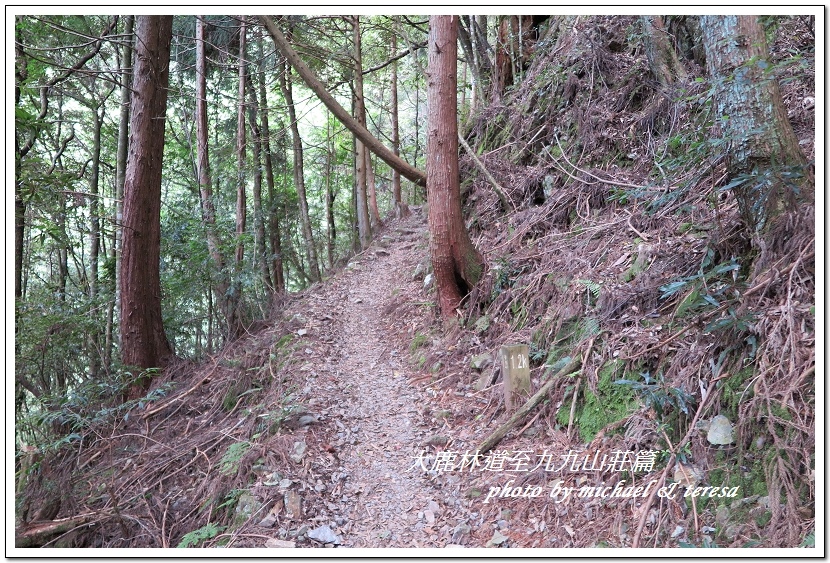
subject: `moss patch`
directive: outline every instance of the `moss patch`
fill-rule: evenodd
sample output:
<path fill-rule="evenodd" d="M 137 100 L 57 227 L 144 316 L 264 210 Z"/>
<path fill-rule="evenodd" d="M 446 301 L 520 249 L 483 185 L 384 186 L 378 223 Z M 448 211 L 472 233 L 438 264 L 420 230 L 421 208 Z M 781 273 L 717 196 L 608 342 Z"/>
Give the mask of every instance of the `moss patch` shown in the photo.
<path fill-rule="evenodd" d="M 583 403 L 577 406 L 574 419 L 578 427 L 580 438 L 583 442 L 588 443 L 605 427 L 626 417 L 637 409 L 637 401 L 633 392 L 625 386 L 615 384 L 622 367 L 622 362 L 618 360 L 606 362 L 600 370 L 596 395 L 589 388 L 583 387 Z M 566 401 L 559 411 L 557 418 L 561 424 L 567 425 L 570 415 L 570 402 Z"/>

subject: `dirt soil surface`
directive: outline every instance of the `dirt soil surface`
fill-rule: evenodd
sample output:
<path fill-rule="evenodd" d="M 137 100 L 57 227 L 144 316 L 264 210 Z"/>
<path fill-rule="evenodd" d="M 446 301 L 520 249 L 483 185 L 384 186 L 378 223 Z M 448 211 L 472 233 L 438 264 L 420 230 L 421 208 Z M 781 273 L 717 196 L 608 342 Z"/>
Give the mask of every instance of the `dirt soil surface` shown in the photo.
<path fill-rule="evenodd" d="M 425 400 L 422 390 L 410 383 L 415 375 L 409 369 L 402 343 L 389 338 L 392 334 L 387 326 L 396 320 L 383 315 L 384 311 L 397 295 L 408 291 L 407 285 L 419 283 L 410 276 L 417 266 L 419 253 L 410 251 L 416 244 L 425 241 L 423 218 L 419 214 L 392 228 L 390 250 L 374 248 L 350 264 L 350 272 L 323 289 L 323 300 L 336 304 L 340 347 L 327 365 L 327 372 L 333 376 L 334 394 L 325 393 L 336 414 L 331 418 L 338 430 L 335 444 L 341 464 L 340 474 L 347 477 L 341 501 L 348 523 L 343 529 L 343 545 L 359 547 L 410 547 L 441 546 L 437 532 L 443 524 L 446 501 L 432 488 L 419 467 L 414 467 L 425 431 L 420 428 Z"/>
<path fill-rule="evenodd" d="M 434 390 L 423 384 L 424 377 L 410 361 L 408 327 L 425 322 L 428 307 L 418 300 L 425 298 L 423 275 L 412 275 L 426 259 L 428 242 L 424 215 L 417 207 L 409 218 L 391 223 L 371 248 L 351 260 L 344 272 L 318 288 L 308 300 L 308 319 L 323 319 L 316 334 L 313 327 L 308 334 L 322 345 L 325 355 L 306 386 L 304 401 L 319 420 L 309 429 L 306 441 L 318 440 L 319 449 L 310 444 L 309 450 L 332 452 L 337 464 L 323 469 L 313 463 L 335 485 L 332 491 L 308 502 L 304 512 L 312 518 L 319 507 L 334 517 L 316 521 L 329 526 L 344 547 L 442 547 L 456 542 L 470 530 L 465 524 L 471 517 L 453 490 L 442 491 L 440 476 L 429 470 L 435 443 L 441 439 L 431 415 Z M 316 355 L 313 344 L 305 352 Z"/>

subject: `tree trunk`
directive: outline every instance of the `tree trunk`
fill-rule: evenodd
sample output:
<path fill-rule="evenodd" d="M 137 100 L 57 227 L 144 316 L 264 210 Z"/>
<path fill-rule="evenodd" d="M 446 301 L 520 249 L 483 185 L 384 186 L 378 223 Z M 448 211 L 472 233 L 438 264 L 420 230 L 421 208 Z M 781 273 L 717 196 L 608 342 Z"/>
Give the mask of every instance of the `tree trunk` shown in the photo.
<path fill-rule="evenodd" d="M 473 102 L 471 112 L 475 109 L 475 101 L 481 99 L 479 90 L 481 82 L 481 79 L 477 62 L 477 54 L 474 50 L 472 36 L 470 31 L 474 25 L 472 16 L 460 16 L 459 29 L 459 39 L 467 64 L 467 66 L 470 70 L 472 78 Z"/>
<path fill-rule="evenodd" d="M 371 242 L 372 226 L 371 206 L 369 200 L 369 162 L 365 145 L 360 139 L 356 137 L 356 156 L 357 166 L 356 183 L 357 219 L 361 250 L 365 250 Z M 361 36 L 359 22 L 359 16 L 352 16 L 355 73 L 354 96 L 355 118 L 362 128 L 366 128 L 366 121 L 365 102 L 363 94 L 363 86 L 361 52 Z"/>
<path fill-rule="evenodd" d="M 15 246 L 14 254 L 15 266 L 15 299 L 22 299 L 22 280 L 25 232 L 25 218 L 27 206 L 27 199 L 23 192 L 23 184 L 21 174 L 22 155 L 21 134 L 16 126 L 15 131 Z M 15 30 L 15 50 L 16 58 L 15 63 L 16 67 L 15 80 L 15 106 L 20 104 L 21 88 L 28 78 L 28 61 L 23 47 L 22 26 L 18 25 Z"/>
<path fill-rule="evenodd" d="M 307 85 L 345 127 L 349 129 L 355 136 L 359 137 L 364 144 L 393 168 L 397 168 L 403 176 L 420 185 L 426 185 L 426 174 L 397 157 L 353 118 L 332 96 L 294 50 L 269 16 L 260 16 L 261 20 L 272 37 L 277 48 L 295 69 Z"/>
<path fill-rule="evenodd" d="M 22 133 L 16 126 L 15 131 L 15 278 L 15 298 L 21 298 L 23 294 L 22 278 L 26 214 L 30 195 L 23 192 L 24 187 L 20 175 L 22 160 L 34 146 L 42 127 L 31 127 L 22 143 L 20 137 Z M 105 39 L 116 26 L 119 17 L 115 16 L 110 21 L 98 39 L 93 42 L 90 50 L 81 57 L 75 64 L 53 77 L 40 88 L 41 105 L 37 120 L 42 121 L 47 117 L 50 91 L 58 84 L 66 80 L 81 69 L 100 51 Z M 16 26 L 15 35 L 15 105 L 19 105 L 22 84 L 28 80 L 28 59 L 23 48 L 22 26 Z M 17 16 L 19 22 L 22 16 Z"/>
<path fill-rule="evenodd" d="M 241 272 L 244 255 L 244 247 L 243 238 L 245 233 L 247 216 L 246 199 L 245 169 L 246 151 L 245 103 L 246 43 L 246 26 L 244 16 L 239 16 L 240 24 L 238 77 L 238 99 L 236 147 L 237 151 L 237 188 L 236 211 L 236 237 L 235 268 L 237 276 Z M 237 307 L 241 296 L 234 290 L 234 300 Z M 241 284 L 236 281 L 234 285 L 236 289 L 241 291 Z M 237 332 L 242 327 L 236 327 Z"/>
<path fill-rule="evenodd" d="M 400 149 L 399 114 L 398 107 L 398 89 L 397 84 L 398 80 L 397 71 L 397 59 L 392 62 L 391 77 L 391 117 L 393 154 L 400 157 Z M 395 205 L 395 213 L 398 218 L 406 217 L 409 213 L 407 205 L 403 202 L 401 190 L 401 176 L 399 171 L 393 168 L 392 171 L 392 185 L 393 197 Z M 398 16 L 395 16 L 391 47 L 393 54 L 397 52 L 397 38 Z"/>
<path fill-rule="evenodd" d="M 361 251 L 360 218 L 358 193 L 359 179 L 358 154 L 358 139 L 356 135 L 352 135 L 352 176 L 354 180 L 352 183 L 350 207 L 351 212 L 350 221 L 352 236 L 352 249 L 355 254 Z M 356 97 L 353 92 L 352 99 L 352 114 L 356 116 Z M 363 217 L 368 217 L 368 206 L 366 212 Z"/>
<path fill-rule="evenodd" d="M 742 181 L 734 189 L 744 220 L 751 231 L 764 230 L 776 215 L 796 209 L 801 202 L 813 201 L 814 187 L 813 175 L 790 124 L 782 100 L 777 79 L 767 71 L 771 68 L 764 30 L 756 16 L 702 16 L 701 20 L 709 74 L 715 86 L 716 115 L 729 117 L 720 123 L 723 136 L 730 146 L 729 173 L 733 180 Z"/>
<path fill-rule="evenodd" d="M 644 42 L 646 54 L 651 71 L 662 87 L 667 88 L 676 82 L 686 82 L 687 74 L 676 53 L 670 37 L 667 33 L 661 16 L 641 16 L 644 33 Z"/>
<path fill-rule="evenodd" d="M 320 272 L 317 257 L 316 249 L 310 222 L 309 211 L 304 180 L 303 148 L 299 130 L 293 98 L 290 67 L 286 67 L 280 75 L 280 85 L 288 108 L 293 147 L 294 178 L 298 196 L 300 211 L 300 218 L 309 272 L 309 276 L 312 281 L 320 281 Z"/>
<path fill-rule="evenodd" d="M 91 176 L 89 187 L 91 196 L 90 209 L 90 269 L 88 291 L 92 305 L 97 311 L 97 304 L 95 304 L 98 294 L 99 265 L 98 264 L 101 245 L 100 213 L 101 209 L 99 198 L 100 157 L 101 153 L 101 131 L 103 123 L 103 115 L 99 114 L 99 109 L 95 107 L 95 113 L 93 127 L 93 136 Z M 90 377 L 94 380 L 98 378 L 101 365 L 100 330 L 96 327 L 89 336 L 92 346 L 90 353 Z M 96 318 L 101 318 L 96 314 Z"/>
<path fill-rule="evenodd" d="M 371 238 L 371 230 L 377 228 L 380 224 L 380 216 L 378 211 L 375 188 L 375 181 L 370 152 L 364 144 L 360 142 L 361 153 L 357 157 L 363 160 L 363 168 L 366 180 L 361 185 L 364 190 L 368 209 L 370 230 L 365 238 L 361 233 L 362 245 L 364 249 L 368 246 L 368 242 Z M 360 17 L 356 15 L 352 18 L 353 30 L 354 53 L 355 69 L 355 82 L 354 87 L 357 99 L 355 119 L 368 131 L 365 104 L 362 59 L 362 43 L 360 25 Z"/>
<path fill-rule="evenodd" d="M 262 124 L 262 143 L 268 198 L 268 221 L 269 241 L 271 249 L 270 260 L 271 279 L 273 280 L 273 289 L 275 293 L 283 293 L 285 289 L 285 282 L 283 269 L 279 215 L 273 169 L 273 161 L 271 149 L 271 139 L 268 104 L 265 84 L 263 46 L 261 34 L 258 43 L 260 65 L 259 70 L 260 77 L 259 85 L 260 112 Z"/>
<path fill-rule="evenodd" d="M 203 17 L 198 16 L 196 22 L 196 127 L 197 149 L 197 174 L 200 190 L 200 199 L 202 218 L 205 227 L 208 251 L 216 271 L 218 280 L 213 287 L 217 302 L 227 324 L 227 336 L 231 337 L 234 327 L 238 325 L 235 305 L 229 294 L 230 284 L 226 267 L 226 261 L 221 252 L 221 241 L 216 228 L 216 213 L 213 198 L 209 154 L 206 78 L 207 70 L 205 47 L 205 23 Z"/>
<path fill-rule="evenodd" d="M 376 187 L 376 179 L 370 150 L 366 150 L 364 145 L 364 155 L 366 163 L 367 179 L 367 197 L 371 224 L 373 230 L 380 228 L 382 221 L 380 216 L 377 202 Z"/>
<path fill-rule="evenodd" d="M 160 277 L 160 224 L 162 161 L 164 146 L 165 118 L 169 76 L 170 47 L 172 35 L 172 16 L 139 16 L 137 21 L 136 60 L 133 80 L 131 108 L 129 155 L 125 176 L 124 197 L 124 226 L 120 284 L 121 300 L 120 322 L 122 362 L 126 365 L 144 369 L 164 366 L 172 355 L 172 350 L 167 340 L 162 322 Z M 128 392 L 129 399 L 139 396 L 149 387 L 149 377 L 142 377 L 132 385 Z"/>
<path fill-rule="evenodd" d="M 539 35 L 538 30 L 540 24 L 550 16 L 536 16 L 524 15 L 522 16 L 507 16 L 503 18 L 499 27 L 493 75 L 493 101 L 499 101 L 508 87 L 514 84 L 517 79 L 521 80 L 523 71 L 527 68 Z"/>
<path fill-rule="evenodd" d="M 256 95 L 250 75 L 249 76 L 249 91 L 250 105 L 248 109 L 249 123 L 253 144 L 254 163 L 253 202 L 255 241 L 255 261 L 260 271 L 262 281 L 268 292 L 274 291 L 270 275 L 265 240 L 265 231 L 263 217 L 262 194 L 262 133 L 256 119 L 258 106 Z"/>
<path fill-rule="evenodd" d="M 333 169 L 332 162 L 335 158 L 331 128 L 331 122 L 328 111 L 326 117 L 327 130 L 326 143 L 326 159 L 325 184 L 326 188 L 325 199 L 325 207 L 327 227 L 327 253 L 329 270 L 334 270 L 334 248 L 336 237 L 336 229 L 334 213 L 335 194 L 332 188 L 332 181 Z"/>
<path fill-rule="evenodd" d="M 471 242 L 463 221 L 459 180 L 458 157 L 457 92 L 457 16 L 430 16 L 429 64 L 427 76 L 429 113 L 428 118 L 427 170 L 428 184 L 430 247 L 441 313 L 445 321 L 453 318 L 461 300 L 478 281 L 482 275 L 483 259 Z"/>
<path fill-rule="evenodd" d="M 117 340 L 117 335 L 114 339 L 115 310 L 120 310 L 120 268 L 122 241 L 123 202 L 125 175 L 127 161 L 131 87 L 133 68 L 132 70 L 134 16 L 126 16 L 121 64 L 122 78 L 118 136 L 116 159 L 114 241 L 111 247 L 111 259 L 115 266 L 114 298 L 109 307 L 107 318 L 106 364 L 110 367 L 114 343 L 113 340 Z"/>

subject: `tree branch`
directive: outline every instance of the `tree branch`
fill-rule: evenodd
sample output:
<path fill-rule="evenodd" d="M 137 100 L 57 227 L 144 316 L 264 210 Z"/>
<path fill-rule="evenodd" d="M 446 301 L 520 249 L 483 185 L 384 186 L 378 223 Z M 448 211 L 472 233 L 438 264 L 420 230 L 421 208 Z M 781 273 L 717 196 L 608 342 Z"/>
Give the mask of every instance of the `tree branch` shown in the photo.
<path fill-rule="evenodd" d="M 276 47 L 298 73 L 307 85 L 336 117 L 347 128 L 365 144 L 369 149 L 408 179 L 422 186 L 426 185 L 426 173 L 412 166 L 396 155 L 371 134 L 366 128 L 359 123 L 339 104 L 299 56 L 269 16 L 259 16 L 261 21 L 271 35 Z"/>
<path fill-rule="evenodd" d="M 506 194 L 502 188 L 489 171 L 484 166 L 475 153 L 460 133 L 458 136 L 459 142 L 473 160 L 476 166 L 493 186 L 505 209 L 511 209 L 515 212 L 515 206 L 510 198 Z"/>
<path fill-rule="evenodd" d="M 118 21 L 117 14 L 95 42 L 92 50 L 79 59 L 76 64 L 66 70 L 43 85 L 40 91 L 41 103 L 41 107 L 37 120 L 44 120 L 48 111 L 48 94 L 53 87 L 67 79 L 80 69 L 99 52 L 103 44 L 104 39 L 112 32 Z M 36 128 L 29 136 L 25 145 L 20 149 L 19 155 L 22 159 L 32 148 L 36 140 L 38 131 Z"/>

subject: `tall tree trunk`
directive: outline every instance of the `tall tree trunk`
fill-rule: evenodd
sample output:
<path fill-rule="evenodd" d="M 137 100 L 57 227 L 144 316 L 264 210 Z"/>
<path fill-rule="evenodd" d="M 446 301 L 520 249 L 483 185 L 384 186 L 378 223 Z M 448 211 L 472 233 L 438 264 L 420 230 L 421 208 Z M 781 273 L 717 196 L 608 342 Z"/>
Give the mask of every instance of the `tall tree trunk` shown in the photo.
<path fill-rule="evenodd" d="M 430 247 L 441 313 L 445 321 L 453 318 L 461 300 L 478 281 L 482 275 L 483 259 L 470 240 L 463 221 L 459 180 L 457 106 L 457 16 L 430 16 L 428 84 L 428 101 L 429 107 L 428 128 L 427 165 L 429 211 Z"/>
<path fill-rule="evenodd" d="M 398 86 L 397 88 L 398 77 L 397 72 L 398 66 L 397 59 L 392 62 L 391 75 L 391 117 L 393 154 L 400 157 L 400 149 L 399 114 L 398 107 Z M 392 171 L 392 188 L 396 217 L 401 218 L 407 216 L 409 212 L 408 208 L 402 198 L 401 187 L 401 176 L 399 171 L 393 168 Z M 391 47 L 393 55 L 397 52 L 397 30 L 399 21 L 398 16 L 394 16 L 393 31 L 392 36 Z"/>
<path fill-rule="evenodd" d="M 362 41 L 359 15 L 354 15 L 352 21 L 353 25 L 355 72 L 355 90 L 357 98 L 357 113 L 356 118 L 361 125 L 368 130 L 365 104 L 362 59 Z M 370 152 L 366 146 L 361 143 L 365 174 L 365 191 L 371 229 L 377 228 L 381 222 L 377 204 L 375 181 Z M 369 232 L 368 239 L 372 238 Z"/>
<path fill-rule="evenodd" d="M 114 318 L 116 309 L 120 311 L 120 267 L 122 243 L 123 200 L 128 148 L 128 138 L 130 114 L 130 101 L 133 71 L 132 66 L 133 50 L 132 46 L 134 26 L 134 15 L 126 16 L 121 64 L 122 79 L 117 149 L 116 158 L 115 193 L 115 215 L 114 242 L 111 247 L 111 259 L 115 266 L 115 276 L 114 299 L 109 306 L 107 322 L 106 364 L 110 367 L 112 355 L 114 335 Z"/>
<path fill-rule="evenodd" d="M 701 16 L 708 71 L 715 86 L 716 115 L 729 117 L 720 122 L 722 133 L 730 147 L 729 173 L 732 179 L 745 180 L 734 188 L 744 220 L 751 231 L 764 230 L 774 217 L 786 211 L 793 211 L 803 202 L 813 201 L 814 187 L 813 175 L 787 117 L 776 78 L 768 72 L 771 67 L 764 31 L 756 16 Z"/>
<path fill-rule="evenodd" d="M 302 60 L 269 16 L 260 16 L 260 19 L 270 34 L 277 48 L 294 68 L 308 86 L 344 126 L 361 139 L 364 144 L 393 168 L 397 168 L 403 176 L 421 185 L 426 185 L 426 174 L 397 157 L 353 118 L 333 97 Z"/>
<path fill-rule="evenodd" d="M 115 330 L 115 311 L 121 311 L 121 248 L 123 244 L 124 198 L 124 184 L 127 168 L 127 150 L 129 146 L 130 116 L 130 96 L 132 91 L 133 71 L 133 34 L 135 23 L 135 16 L 126 16 L 124 27 L 124 34 L 123 49 L 121 53 L 121 109 L 118 119 L 118 146 L 116 150 L 115 161 L 115 238 L 112 248 L 112 259 L 115 264 L 115 286 L 114 291 L 115 297 L 107 315 L 108 323 L 107 335 L 110 340 L 107 344 L 107 366 L 112 365 L 112 358 L 113 340 L 120 342 L 120 336 Z"/>
<path fill-rule="evenodd" d="M 125 176 L 124 197 L 124 226 L 120 284 L 121 300 L 120 322 L 122 362 L 126 365 L 144 369 L 164 366 L 173 354 L 165 334 L 162 322 L 160 276 L 160 221 L 162 166 L 173 16 L 138 16 L 136 28 L 136 59 L 131 106 L 129 157 Z M 140 396 L 150 384 L 149 377 L 142 377 L 132 385 L 128 392 L 130 398 Z"/>
<path fill-rule="evenodd" d="M 237 277 L 241 271 L 244 254 L 244 248 L 243 237 L 245 232 L 247 216 L 245 172 L 246 148 L 245 108 L 246 40 L 246 25 L 244 16 L 239 16 L 240 24 L 238 77 L 238 99 L 236 147 L 237 151 L 237 188 L 236 211 L 236 237 L 235 266 Z M 241 296 L 235 292 L 234 296 L 237 306 Z M 242 286 L 238 283 L 234 283 L 235 287 L 240 290 Z"/>
<path fill-rule="evenodd" d="M 205 41 L 205 22 L 203 16 L 197 16 L 196 26 L 196 111 L 197 165 L 197 176 L 200 192 L 200 203 L 202 218 L 205 228 L 208 251 L 217 274 L 213 288 L 219 308 L 226 321 L 226 337 L 232 338 L 239 325 L 236 302 L 232 295 L 226 258 L 222 255 L 220 238 L 217 231 L 215 206 L 213 196 L 209 154 L 209 128 L 207 106 L 207 63 Z"/>
<path fill-rule="evenodd" d="M 334 210 L 335 196 L 332 187 L 332 181 L 333 169 L 332 162 L 335 158 L 329 113 L 327 111 L 326 118 L 327 129 L 326 144 L 326 161 L 325 184 L 326 188 L 325 199 L 325 206 L 327 225 L 327 253 L 329 268 L 332 271 L 334 267 L 334 247 L 336 236 L 336 230 L 334 214 Z"/>
<path fill-rule="evenodd" d="M 101 208 L 99 198 L 100 157 L 101 153 L 101 131 L 103 123 L 103 116 L 96 107 L 93 125 L 93 135 L 91 176 L 89 187 L 91 196 L 90 213 L 90 269 L 88 291 L 93 307 L 97 310 L 96 300 L 98 295 L 99 258 L 101 243 L 100 216 Z M 90 353 L 90 377 L 94 380 L 98 378 L 101 365 L 100 330 L 96 327 L 89 336 L 92 346 Z"/>
<path fill-rule="evenodd" d="M 22 160 L 34 146 L 42 127 L 29 127 L 24 139 L 21 139 L 22 133 L 16 126 L 15 134 L 15 297 L 19 299 L 23 294 L 22 278 L 26 214 L 30 195 L 25 193 L 22 179 L 20 175 Z M 40 110 L 36 120 L 42 121 L 47 117 L 50 91 L 58 84 L 66 80 L 81 69 L 100 51 L 105 39 L 117 25 L 118 17 L 114 16 L 96 41 L 92 42 L 91 50 L 86 53 L 73 65 L 53 77 L 40 87 Z M 24 42 L 22 26 L 16 26 L 15 35 L 15 105 L 19 105 L 22 85 L 28 78 L 28 58 L 23 48 Z M 17 16 L 17 21 L 22 23 L 22 16 Z"/>
<path fill-rule="evenodd" d="M 481 80 L 478 62 L 478 54 L 473 46 L 474 21 L 472 16 L 460 16 L 459 29 L 459 40 L 468 66 L 472 75 L 473 105 L 475 105 L 475 101 L 482 98 L 479 91 Z"/>
<path fill-rule="evenodd" d="M 258 28 L 259 80 L 259 103 L 262 126 L 262 146 L 264 158 L 264 165 L 268 197 L 268 223 L 269 241 L 271 249 L 270 258 L 270 269 L 274 292 L 278 294 L 285 292 L 285 281 L 283 268 L 279 214 L 279 209 L 274 178 L 268 103 L 266 90 L 264 69 L 265 61 L 263 54 L 263 42 L 261 34 L 261 28 Z"/>
<path fill-rule="evenodd" d="M 367 177 L 367 198 L 370 218 L 372 229 L 374 230 L 380 227 L 382 222 L 379 212 L 377 201 L 376 186 L 376 179 L 370 151 L 366 149 L 364 144 L 364 154 Z"/>
<path fill-rule="evenodd" d="M 356 160 L 357 164 L 356 185 L 357 219 L 361 250 L 365 250 L 371 242 L 371 227 L 372 221 L 370 213 L 368 177 L 369 179 L 367 151 L 361 139 L 356 137 Z M 362 62 L 361 57 L 361 35 L 359 23 L 359 16 L 352 16 L 353 34 L 354 62 L 355 66 L 354 97 L 355 118 L 362 128 L 366 128 L 366 121 L 365 102 L 363 94 Z"/>
<path fill-rule="evenodd" d="M 257 121 L 258 105 L 256 95 L 251 76 L 249 74 L 249 92 L 250 104 L 248 109 L 249 123 L 253 144 L 254 165 L 253 200 L 255 243 L 255 261 L 260 271 L 262 281 L 268 292 L 273 292 L 273 284 L 271 280 L 266 247 L 262 200 L 262 155 L 263 149 L 262 132 Z"/>
<path fill-rule="evenodd" d="M 490 53 L 492 49 L 487 37 L 488 23 L 488 15 L 479 15 L 477 16 L 471 16 L 469 22 L 470 26 L 471 40 L 473 47 L 473 64 L 477 68 L 479 82 L 477 91 L 473 89 L 474 98 L 471 103 L 474 108 L 486 99 L 485 93 L 489 91 L 491 86 L 494 62 L 491 59 Z"/>
<path fill-rule="evenodd" d="M 303 150 L 293 97 L 290 67 L 286 67 L 280 74 L 280 84 L 288 109 L 293 145 L 294 178 L 299 200 L 301 227 L 305 245 L 306 257 L 308 262 L 309 276 L 312 281 L 320 281 L 320 273 L 315 244 L 312 232 L 304 179 L 304 173 Z"/>
<path fill-rule="evenodd" d="M 24 247 L 25 229 L 26 199 L 23 193 L 23 187 L 21 171 L 22 158 L 21 133 L 16 126 L 15 131 L 15 242 L 14 258 L 15 262 L 15 299 L 22 299 L 22 280 Z M 15 25 L 15 106 L 19 106 L 21 95 L 21 88 L 28 78 L 28 60 L 23 48 L 22 25 Z"/>
<path fill-rule="evenodd" d="M 350 207 L 351 212 L 350 221 L 352 236 L 352 250 L 356 253 L 361 252 L 360 224 L 358 208 L 359 206 L 358 191 L 358 187 L 360 183 L 359 177 L 358 156 L 358 139 L 356 135 L 352 135 L 352 157 L 351 161 L 352 165 L 352 177 L 354 180 L 352 183 Z M 356 116 L 356 97 L 353 92 L 352 98 L 352 114 Z M 366 208 L 366 212 L 364 216 L 368 218 L 368 208 Z"/>
<path fill-rule="evenodd" d="M 417 165 L 419 156 L 420 140 L 420 107 L 421 103 L 420 96 L 420 89 L 416 81 L 415 90 L 415 100 L 414 133 L 413 162 Z M 419 200 L 418 194 L 419 194 L 418 186 L 413 183 L 411 198 L 412 203 L 417 205 L 418 201 L 424 201 L 424 197 Z"/>

